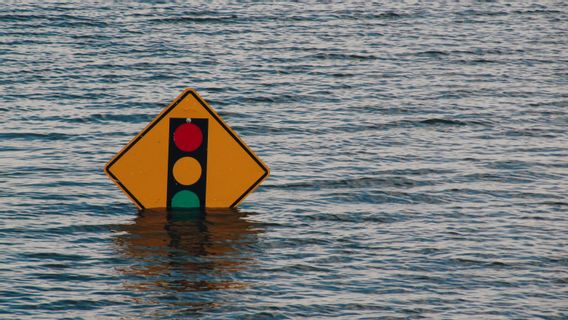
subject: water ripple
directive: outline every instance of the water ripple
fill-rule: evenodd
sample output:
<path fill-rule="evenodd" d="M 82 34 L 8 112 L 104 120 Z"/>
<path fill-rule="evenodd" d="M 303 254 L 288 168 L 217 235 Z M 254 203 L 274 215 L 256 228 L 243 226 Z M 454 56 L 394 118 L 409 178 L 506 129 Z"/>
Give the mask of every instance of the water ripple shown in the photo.
<path fill-rule="evenodd" d="M 566 6 L 558 2 L 535 3 L 487 1 L 449 4 L 373 3 L 182 3 L 126 1 L 78 5 L 62 1 L 24 1 L 0 4 L 0 214 L 0 252 L 4 261 L 0 266 L 0 316 L 8 319 L 301 318 L 525 318 L 568 319 L 567 268 L 568 123 Z M 195 87 L 271 168 L 271 177 L 236 210 L 193 212 L 138 211 L 101 171 L 105 163 L 186 87 Z"/>

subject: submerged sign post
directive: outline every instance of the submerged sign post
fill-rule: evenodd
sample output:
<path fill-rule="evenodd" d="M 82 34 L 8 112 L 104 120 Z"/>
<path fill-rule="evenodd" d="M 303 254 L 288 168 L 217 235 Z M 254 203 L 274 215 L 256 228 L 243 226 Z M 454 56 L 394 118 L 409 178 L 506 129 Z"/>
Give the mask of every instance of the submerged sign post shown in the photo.
<path fill-rule="evenodd" d="M 105 167 L 105 172 L 128 196 L 140 209 L 153 208 L 186 209 L 191 208 L 226 208 L 235 207 L 269 175 L 269 169 L 203 99 L 193 89 L 187 89 L 168 106 L 141 132 L 117 154 L 109 162 Z"/>

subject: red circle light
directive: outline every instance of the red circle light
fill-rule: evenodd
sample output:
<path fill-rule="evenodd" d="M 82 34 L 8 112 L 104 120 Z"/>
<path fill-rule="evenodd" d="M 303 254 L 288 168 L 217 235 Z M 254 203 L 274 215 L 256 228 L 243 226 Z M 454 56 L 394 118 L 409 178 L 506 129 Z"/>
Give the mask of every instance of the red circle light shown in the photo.
<path fill-rule="evenodd" d="M 192 123 L 186 123 L 179 126 L 175 131 L 173 137 L 174 142 L 177 147 L 181 150 L 187 152 L 191 152 L 197 149 L 202 143 L 203 139 L 203 135 L 201 129 L 196 125 Z"/>

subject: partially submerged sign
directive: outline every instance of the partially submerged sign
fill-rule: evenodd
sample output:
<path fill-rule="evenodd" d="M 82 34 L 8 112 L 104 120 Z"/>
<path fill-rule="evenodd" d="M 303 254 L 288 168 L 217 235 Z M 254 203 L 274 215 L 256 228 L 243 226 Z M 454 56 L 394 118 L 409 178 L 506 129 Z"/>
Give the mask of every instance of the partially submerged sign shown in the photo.
<path fill-rule="evenodd" d="M 224 208 L 235 207 L 269 175 L 269 169 L 203 99 L 193 89 L 187 89 L 168 106 L 141 132 L 117 154 L 105 167 L 105 172 L 128 196 L 140 209 L 153 208 Z"/>

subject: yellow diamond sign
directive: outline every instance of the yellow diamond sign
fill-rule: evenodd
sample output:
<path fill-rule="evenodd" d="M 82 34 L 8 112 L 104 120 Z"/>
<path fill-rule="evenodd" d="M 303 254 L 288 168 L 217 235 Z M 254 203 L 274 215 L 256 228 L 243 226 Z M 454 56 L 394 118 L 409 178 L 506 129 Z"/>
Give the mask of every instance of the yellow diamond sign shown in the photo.
<path fill-rule="evenodd" d="M 140 133 L 106 164 L 105 172 L 128 196 L 140 209 L 155 208 L 224 208 L 235 207 L 269 175 L 269 169 L 205 101 L 193 89 L 187 89 L 168 106 Z"/>

